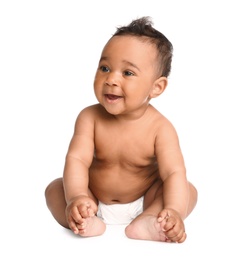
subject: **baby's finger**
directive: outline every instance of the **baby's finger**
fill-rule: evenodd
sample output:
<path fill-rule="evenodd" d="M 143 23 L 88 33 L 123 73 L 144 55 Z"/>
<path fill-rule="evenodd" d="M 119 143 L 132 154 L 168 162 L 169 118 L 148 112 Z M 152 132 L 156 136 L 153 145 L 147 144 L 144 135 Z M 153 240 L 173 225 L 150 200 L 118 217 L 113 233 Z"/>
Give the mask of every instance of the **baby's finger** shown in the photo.
<path fill-rule="evenodd" d="M 178 240 L 177 243 L 182 243 L 186 240 L 187 236 L 186 232 L 184 231 L 182 236 L 181 239 Z"/>
<path fill-rule="evenodd" d="M 167 217 L 166 220 L 164 227 L 163 227 L 165 231 L 167 231 L 173 229 L 176 224 L 176 219 L 172 217 Z"/>
<path fill-rule="evenodd" d="M 82 223 L 81 224 L 77 224 L 77 226 L 79 233 L 77 234 L 82 235 L 86 232 L 86 225 L 87 227 L 86 219 L 82 219 Z"/>
<path fill-rule="evenodd" d="M 89 217 L 93 217 L 95 214 L 93 209 L 91 208 L 86 209 L 88 210 L 88 215 Z"/>
<path fill-rule="evenodd" d="M 81 216 L 81 217 L 85 218 L 89 217 L 89 209 L 90 205 L 88 204 L 86 204 L 82 205 L 84 204 L 78 206 L 78 211 Z"/>
<path fill-rule="evenodd" d="M 159 213 L 158 220 L 158 222 L 160 222 L 164 220 L 164 219 L 168 219 L 169 217 L 169 215 L 168 210 L 165 209 L 163 210 Z"/>
<path fill-rule="evenodd" d="M 71 210 L 70 214 L 75 222 L 77 223 L 81 222 L 82 218 L 82 217 L 77 207 L 75 207 Z"/>
<path fill-rule="evenodd" d="M 184 241 L 185 241 L 186 237 L 186 234 L 184 230 L 182 229 L 180 229 L 175 226 L 176 227 L 174 227 L 166 232 L 165 231 L 166 236 L 174 242 L 176 242 L 180 243 Z"/>
<path fill-rule="evenodd" d="M 69 216 L 68 223 L 71 230 L 76 234 L 80 233 L 79 232 L 78 228 L 75 221 L 74 220 L 71 216 Z"/>

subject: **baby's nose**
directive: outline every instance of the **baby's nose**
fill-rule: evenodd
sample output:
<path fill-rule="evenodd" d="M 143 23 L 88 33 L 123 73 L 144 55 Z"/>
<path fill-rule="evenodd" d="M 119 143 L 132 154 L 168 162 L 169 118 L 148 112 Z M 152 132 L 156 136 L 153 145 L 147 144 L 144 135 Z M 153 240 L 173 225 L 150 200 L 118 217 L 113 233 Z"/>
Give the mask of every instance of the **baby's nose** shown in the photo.
<path fill-rule="evenodd" d="M 106 79 L 105 84 L 109 86 L 118 86 L 118 76 L 113 73 L 110 73 Z"/>

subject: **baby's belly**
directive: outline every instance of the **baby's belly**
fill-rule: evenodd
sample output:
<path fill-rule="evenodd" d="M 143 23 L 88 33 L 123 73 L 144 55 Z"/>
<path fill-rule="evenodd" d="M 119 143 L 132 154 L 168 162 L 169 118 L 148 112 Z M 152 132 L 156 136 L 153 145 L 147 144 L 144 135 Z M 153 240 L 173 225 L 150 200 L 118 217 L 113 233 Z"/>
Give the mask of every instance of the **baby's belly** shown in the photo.
<path fill-rule="evenodd" d="M 151 169 L 139 171 L 140 172 L 132 172 L 124 170 L 114 169 L 107 169 L 103 170 L 99 169 L 94 169 L 92 168 L 90 172 L 89 181 L 89 187 L 92 192 L 98 200 L 106 204 L 123 203 L 128 203 L 136 200 L 145 194 L 146 192 L 151 186 L 158 178 L 157 171 L 153 172 L 154 171 L 150 172 Z"/>

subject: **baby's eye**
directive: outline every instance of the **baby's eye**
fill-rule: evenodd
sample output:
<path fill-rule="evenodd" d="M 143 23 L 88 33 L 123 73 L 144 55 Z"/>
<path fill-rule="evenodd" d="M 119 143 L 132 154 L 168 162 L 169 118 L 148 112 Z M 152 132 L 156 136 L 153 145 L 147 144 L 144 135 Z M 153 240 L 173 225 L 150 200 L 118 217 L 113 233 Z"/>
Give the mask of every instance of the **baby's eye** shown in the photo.
<path fill-rule="evenodd" d="M 129 71 L 124 71 L 124 75 L 127 76 L 133 76 L 135 74 Z"/>
<path fill-rule="evenodd" d="M 110 71 L 108 67 L 106 66 L 100 66 L 100 70 L 104 72 L 109 72 Z"/>

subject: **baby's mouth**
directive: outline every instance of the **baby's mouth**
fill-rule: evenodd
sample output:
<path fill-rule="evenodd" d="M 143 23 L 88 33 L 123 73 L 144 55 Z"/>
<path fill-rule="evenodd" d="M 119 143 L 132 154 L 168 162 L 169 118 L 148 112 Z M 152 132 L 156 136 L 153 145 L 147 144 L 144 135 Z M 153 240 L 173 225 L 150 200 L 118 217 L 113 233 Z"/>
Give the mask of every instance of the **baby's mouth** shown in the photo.
<path fill-rule="evenodd" d="M 105 94 L 105 95 L 107 99 L 113 101 L 121 98 L 123 97 L 111 94 Z"/>

